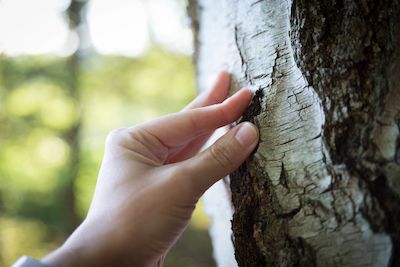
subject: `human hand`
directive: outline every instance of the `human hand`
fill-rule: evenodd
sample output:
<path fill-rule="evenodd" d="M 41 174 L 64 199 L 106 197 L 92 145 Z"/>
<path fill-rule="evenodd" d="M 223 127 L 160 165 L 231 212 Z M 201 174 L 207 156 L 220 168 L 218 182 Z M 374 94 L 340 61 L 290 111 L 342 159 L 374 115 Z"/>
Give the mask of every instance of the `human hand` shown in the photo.
<path fill-rule="evenodd" d="M 181 112 L 165 116 L 133 127 L 114 130 L 107 138 L 105 152 L 94 195 L 87 217 L 66 242 L 63 246 L 42 260 L 46 264 L 59 267 L 122 266 L 161 266 L 165 255 L 187 226 L 198 199 L 213 184 L 239 167 L 254 149 L 258 140 L 258 132 L 255 126 L 248 122 L 242 123 L 231 129 L 210 147 L 201 153 L 196 154 L 215 130 L 233 122 L 240 117 L 250 102 L 252 95 L 249 90 L 243 89 L 227 99 L 229 83 L 229 74 L 222 72 L 212 90 L 198 97 Z"/>

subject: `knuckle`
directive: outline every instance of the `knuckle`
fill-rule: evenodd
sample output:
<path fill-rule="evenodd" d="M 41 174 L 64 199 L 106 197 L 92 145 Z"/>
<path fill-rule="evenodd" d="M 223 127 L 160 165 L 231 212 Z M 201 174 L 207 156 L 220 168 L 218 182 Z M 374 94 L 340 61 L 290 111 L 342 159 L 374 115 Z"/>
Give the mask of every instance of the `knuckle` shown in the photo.
<path fill-rule="evenodd" d="M 194 113 L 190 113 L 190 116 L 189 114 L 188 118 L 190 125 L 190 127 L 193 129 L 197 129 L 201 128 L 201 126 L 200 128 L 197 122 L 196 117 L 195 115 L 194 117 Z"/>
<path fill-rule="evenodd" d="M 125 128 L 119 128 L 112 130 L 107 136 L 106 141 L 106 145 L 118 144 L 119 143 L 123 140 L 126 135 L 127 131 L 127 129 Z"/>
<path fill-rule="evenodd" d="M 217 103 L 219 103 L 221 101 L 221 97 L 219 97 L 219 95 L 215 90 L 211 90 L 213 91 L 209 94 L 208 98 L 208 102 Z"/>
<path fill-rule="evenodd" d="M 213 160 L 219 164 L 224 170 L 228 171 L 230 170 L 233 163 L 232 160 L 232 154 L 229 148 L 222 146 L 221 143 L 215 143 L 210 149 L 210 153 Z"/>
<path fill-rule="evenodd" d="M 221 104 L 221 108 L 219 109 L 218 110 L 219 114 L 217 115 L 224 120 L 226 122 L 230 122 L 234 119 L 232 119 L 232 115 L 228 112 L 226 112 L 225 108 L 226 107 L 222 105 L 224 104 Z"/>

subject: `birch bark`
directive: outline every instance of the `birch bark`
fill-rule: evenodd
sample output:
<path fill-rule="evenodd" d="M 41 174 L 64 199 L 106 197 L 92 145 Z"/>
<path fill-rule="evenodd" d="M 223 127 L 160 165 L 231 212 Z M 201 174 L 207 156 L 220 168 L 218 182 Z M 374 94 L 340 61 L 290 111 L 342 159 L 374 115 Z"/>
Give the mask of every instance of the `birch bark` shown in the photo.
<path fill-rule="evenodd" d="M 252 104 L 241 120 L 252 120 L 260 129 L 260 143 L 254 154 L 241 168 L 207 192 L 205 199 L 206 209 L 212 219 L 211 231 L 216 261 L 221 266 L 400 266 L 400 135 L 400 66 L 399 1 L 374 1 L 258 0 L 192 0 L 188 8 L 195 29 L 197 74 L 199 91 L 209 88 L 213 75 L 221 69 L 228 69 L 232 74 L 231 94 L 243 86 L 251 88 L 255 94 Z"/>

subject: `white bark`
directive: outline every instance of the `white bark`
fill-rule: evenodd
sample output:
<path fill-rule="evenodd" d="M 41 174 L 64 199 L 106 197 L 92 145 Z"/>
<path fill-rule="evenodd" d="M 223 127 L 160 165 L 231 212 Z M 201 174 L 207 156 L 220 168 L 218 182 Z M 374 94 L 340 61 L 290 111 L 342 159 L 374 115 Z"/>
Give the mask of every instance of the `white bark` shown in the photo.
<path fill-rule="evenodd" d="M 233 208 L 230 200 L 231 196 L 230 197 L 229 180 L 226 178 L 218 182 L 207 191 L 203 198 L 203 202 L 205 206 L 206 213 L 209 214 L 211 220 L 210 233 L 212 238 L 214 259 L 216 260 L 217 266 L 224 267 L 233 267 L 238 266 L 234 256 L 234 249 L 232 241 L 231 218 L 232 220 Z"/>
<path fill-rule="evenodd" d="M 277 203 L 282 215 L 294 214 L 288 221 L 290 238 L 300 238 L 310 245 L 315 254 L 317 266 L 387 266 L 392 248 L 390 238 L 386 233 L 375 233 L 360 211 L 364 199 L 363 184 L 349 174 L 344 166 L 333 164 L 323 142 L 324 113 L 321 106 L 321 101 L 296 64 L 289 34 L 291 1 L 268 0 L 264 1 L 198 0 L 198 18 L 200 25 L 197 64 L 198 87 L 201 91 L 209 87 L 209 81 L 221 68 L 231 72 L 233 77 L 232 93 L 245 85 L 255 91 L 259 89 L 263 90 L 262 112 L 255 119 L 261 134 L 259 146 L 254 156 L 254 162 L 266 173 L 277 198 Z M 232 218 L 229 185 L 222 181 L 212 187 L 205 197 L 206 209 L 212 220 L 211 234 L 214 246 L 214 253 L 218 266 L 235 266 L 230 224 Z M 256 223 L 253 235 L 259 249 L 264 256 L 268 254 L 269 248 L 265 242 L 266 234 Z M 399 129 L 391 125 L 393 132 L 390 140 L 377 138 L 378 145 L 386 157 L 393 157 L 393 151 L 386 144 L 395 142 Z M 332 181 L 332 171 L 343 178 L 339 181 Z M 333 182 L 339 186 L 334 190 L 328 190 Z M 342 110 L 338 117 L 347 112 Z M 256 193 L 263 195 L 262 189 Z"/>

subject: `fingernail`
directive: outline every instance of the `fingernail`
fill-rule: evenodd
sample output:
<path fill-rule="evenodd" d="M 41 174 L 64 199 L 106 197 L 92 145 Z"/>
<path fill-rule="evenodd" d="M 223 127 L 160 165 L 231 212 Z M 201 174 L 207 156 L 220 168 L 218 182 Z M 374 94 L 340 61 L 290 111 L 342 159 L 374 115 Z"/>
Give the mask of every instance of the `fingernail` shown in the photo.
<path fill-rule="evenodd" d="M 236 133 L 235 137 L 241 145 L 245 147 L 248 146 L 252 145 L 253 143 L 257 141 L 258 134 L 256 129 L 254 125 L 248 122 L 244 122 Z"/>

